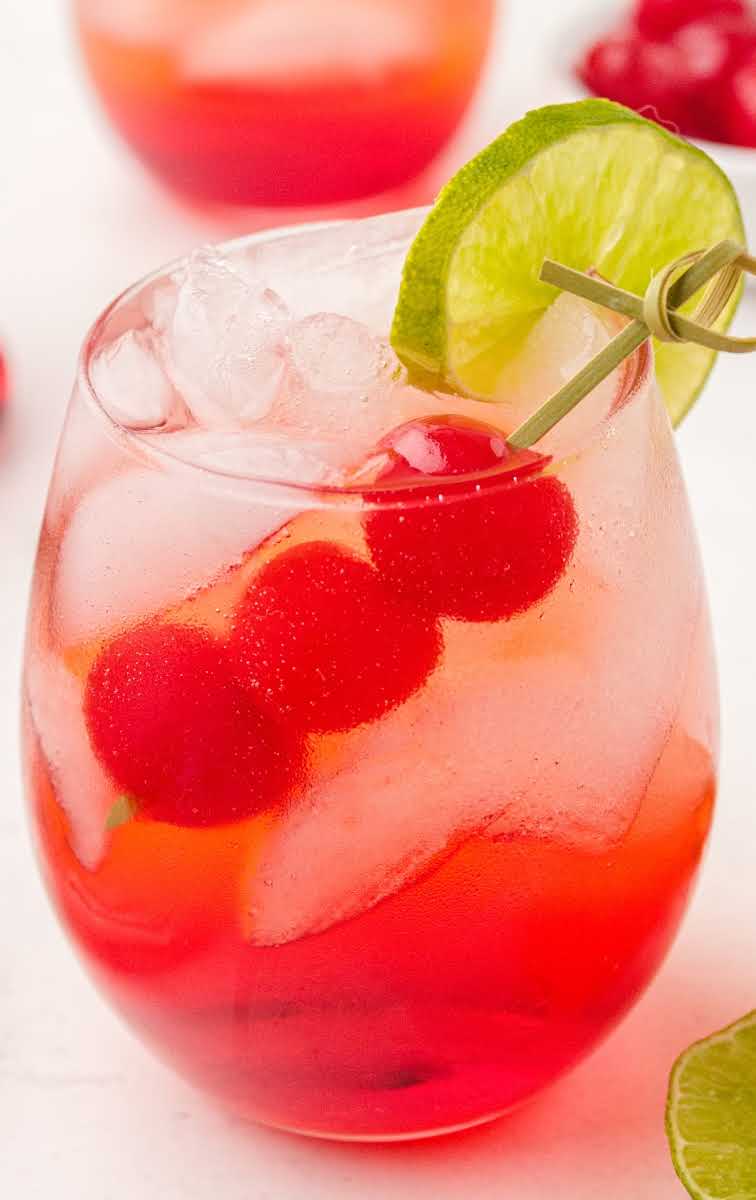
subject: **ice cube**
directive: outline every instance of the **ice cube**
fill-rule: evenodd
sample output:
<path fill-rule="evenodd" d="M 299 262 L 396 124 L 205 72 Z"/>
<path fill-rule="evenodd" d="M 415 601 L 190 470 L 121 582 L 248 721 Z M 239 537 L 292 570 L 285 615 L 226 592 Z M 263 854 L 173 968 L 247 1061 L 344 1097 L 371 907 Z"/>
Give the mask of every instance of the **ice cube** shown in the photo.
<path fill-rule="evenodd" d="M 81 496 L 101 479 L 117 470 L 123 464 L 123 450 L 107 420 L 97 409 L 96 401 L 78 386 L 72 396 L 63 426 L 47 501 L 46 521 L 54 536 L 59 536 L 62 524 L 78 502 Z"/>
<path fill-rule="evenodd" d="M 99 483 L 78 502 L 63 537 L 54 587 L 53 614 L 64 644 L 75 643 L 157 613 L 212 581 L 287 521 L 291 513 L 286 507 L 276 507 L 277 493 L 208 477 L 196 469 L 177 467 L 176 471 L 130 467 Z"/>
<path fill-rule="evenodd" d="M 90 369 L 90 377 L 100 403 L 113 420 L 124 428 L 134 430 L 154 429 L 165 425 L 170 420 L 176 401 L 174 390 L 158 356 L 158 349 L 147 330 L 130 330 L 100 351 L 93 360 Z"/>
<path fill-rule="evenodd" d="M 244 902 L 252 941 L 264 945 L 279 945 L 323 930 L 364 910 L 393 892 L 444 849 L 453 834 L 472 830 L 497 816 L 506 799 L 490 789 L 490 778 L 479 791 L 481 758 L 471 756 L 473 774 L 467 773 L 467 761 L 454 761 L 458 746 L 447 743 L 450 731 L 439 709 L 438 691 L 430 685 L 425 693 L 375 725 L 353 734 L 336 759 L 331 760 L 303 802 L 283 818 L 266 845 Z M 434 736 L 433 751 L 429 754 L 428 736 Z"/>
<path fill-rule="evenodd" d="M 530 331 L 517 358 L 505 367 L 498 381 L 497 398 L 500 415 L 511 430 L 533 413 L 555 392 L 572 378 L 597 354 L 604 348 L 621 327 L 621 319 L 571 294 L 562 293 Z M 605 379 L 539 443 L 539 449 L 558 456 L 577 446 L 609 413 L 623 376 L 621 367 Z"/>
<path fill-rule="evenodd" d="M 347 317 L 329 313 L 318 313 L 301 320 L 291 327 L 289 335 L 291 359 L 303 386 L 310 392 L 327 394 L 354 393 L 363 394 L 376 385 L 385 373 L 391 354 L 384 342 L 374 338 L 367 327 Z"/>
<path fill-rule="evenodd" d="M 505 630 L 458 628 L 458 645 L 447 648 L 446 672 L 439 672 L 422 693 L 378 723 L 352 734 L 327 764 L 304 802 L 287 816 L 268 842 L 247 899 L 252 939 L 261 944 L 282 944 L 354 916 L 396 891 L 472 834 L 487 831 L 491 837 L 543 837 L 582 853 L 604 853 L 623 837 L 636 815 L 671 721 L 673 697 L 654 695 L 650 707 L 636 706 L 618 736 L 598 735 L 597 728 L 612 725 L 606 706 L 606 686 L 616 673 L 594 628 L 575 611 L 560 636 L 564 610 L 554 620 L 553 652 L 542 656 L 518 652 L 508 642 L 525 637 L 520 621 Z M 537 613 L 530 619 L 541 626 L 533 640 L 545 637 Z M 581 640 L 570 637 L 582 626 Z"/>
<path fill-rule="evenodd" d="M 234 255 L 234 267 L 252 288 L 271 287 L 283 297 L 293 316 L 297 319 L 318 313 L 335 312 L 365 323 L 376 336 L 385 336 L 390 327 L 406 255 L 427 211 L 420 209 L 365 219 L 335 222 L 307 230 L 295 229 L 240 245 Z"/>
<path fill-rule="evenodd" d="M 391 347 L 385 340 L 372 338 L 364 328 L 346 318 L 335 317 L 315 315 L 300 323 L 308 333 L 272 409 L 271 418 L 286 435 L 302 441 L 318 441 L 320 456 L 349 476 L 362 477 L 362 467 L 370 460 L 384 436 L 412 419 L 455 413 L 501 428 L 502 417 L 496 405 L 444 396 L 409 386 Z M 353 339 L 341 358 L 337 348 L 340 342 L 327 336 L 336 329 Z"/>
<path fill-rule="evenodd" d="M 103 35 L 133 44 L 153 44 L 157 42 L 169 42 L 186 31 L 187 19 L 182 6 L 177 6 L 175 0 L 131 0 L 125 5 L 122 0 L 79 0 L 78 18 L 86 30 L 94 30 Z"/>
<path fill-rule="evenodd" d="M 257 0 L 255 4 L 242 6 L 185 41 L 181 61 L 181 72 L 192 81 L 233 81 L 250 86 L 279 86 L 290 90 L 294 83 L 317 77 L 331 82 L 335 74 L 357 79 L 362 83 L 380 78 L 407 61 L 422 61 L 431 56 L 436 35 L 433 20 L 423 18 L 417 7 L 396 0 Z"/>
<path fill-rule="evenodd" d="M 292 434 L 278 433 L 261 429 L 207 431 L 195 427 L 171 433 L 160 433 L 146 436 L 145 441 L 186 462 L 195 464 L 208 470 L 244 478 L 307 485 L 338 485 L 343 479 L 338 446 L 334 441 L 300 438 Z"/>
<path fill-rule="evenodd" d="M 289 368 L 270 415 L 270 424 L 280 435 L 301 443 L 321 443 L 321 455 L 331 465 L 345 469 L 354 465 L 373 448 L 386 428 L 387 412 L 395 383 L 392 377 L 393 355 L 385 342 L 374 338 L 366 328 L 349 318 L 324 313 L 312 315 L 294 324 L 290 331 Z"/>
<path fill-rule="evenodd" d="M 712 803 L 716 792 L 716 771 L 719 749 L 718 685 L 712 647 L 712 637 L 706 597 L 703 593 L 700 598 L 700 608 L 692 641 L 684 690 L 672 731 L 656 766 L 638 820 L 639 832 L 654 837 L 679 838 L 680 825 L 692 819 L 695 812 Z"/>
<path fill-rule="evenodd" d="M 607 768 L 623 778 L 616 760 L 619 742 L 637 751 L 642 781 L 647 767 L 655 768 L 675 719 L 679 718 L 701 604 L 700 570 L 684 487 L 674 453 L 667 414 L 650 379 L 579 452 L 562 465 L 560 475 L 571 491 L 580 520 L 580 533 L 570 572 L 593 630 L 590 637 L 572 638 L 580 650 L 586 678 L 591 681 L 588 697 L 591 715 L 571 728 L 571 709 L 565 709 L 563 723 L 589 772 L 587 801 L 595 780 L 600 782 L 594 810 L 599 829 L 606 805 L 599 804 L 602 789 L 607 797 Z M 573 841 L 591 849 L 597 842 L 578 805 Z M 509 813 L 490 833 L 508 835 L 516 828 Z M 563 826 L 566 814 L 557 810 L 549 820 Z"/>
<path fill-rule="evenodd" d="M 140 309 L 150 328 L 157 333 L 164 334 L 169 333 L 174 317 L 179 296 L 179 277 L 176 272 L 167 278 L 161 277 L 147 283 L 139 295 Z"/>
<path fill-rule="evenodd" d="M 310 794 L 286 816 L 268 844 L 247 897 L 253 939 L 275 945 L 322 929 L 359 913 L 408 882 L 473 832 L 496 838 L 544 838 L 580 854 L 603 854 L 619 843 L 635 821 L 681 705 L 700 602 L 700 574 L 682 482 L 675 465 L 668 419 L 652 388 L 646 387 L 616 415 L 606 436 L 597 437 L 560 469 L 575 501 L 580 527 L 574 558 L 552 594 L 529 611 L 498 627 L 445 622 L 443 663 L 424 691 L 381 721 L 350 734 L 323 762 Z"/>
<path fill-rule="evenodd" d="M 92 871 L 99 865 L 107 845 L 106 821 L 117 794 L 98 763 L 92 750 L 83 717 L 83 689 L 80 681 L 66 669 L 63 663 L 47 652 L 37 649 L 28 656 L 25 683 L 31 718 L 60 804 L 68 819 L 72 848 L 83 865 Z"/>
<path fill-rule="evenodd" d="M 229 261 L 213 249 L 197 251 L 175 278 L 178 291 L 170 325 L 164 333 L 164 351 L 169 374 L 196 421 L 205 428 L 241 428 L 256 422 L 269 411 L 279 388 L 285 366 L 285 341 L 289 320 L 286 305 L 273 290 L 263 285 L 251 289 Z"/>

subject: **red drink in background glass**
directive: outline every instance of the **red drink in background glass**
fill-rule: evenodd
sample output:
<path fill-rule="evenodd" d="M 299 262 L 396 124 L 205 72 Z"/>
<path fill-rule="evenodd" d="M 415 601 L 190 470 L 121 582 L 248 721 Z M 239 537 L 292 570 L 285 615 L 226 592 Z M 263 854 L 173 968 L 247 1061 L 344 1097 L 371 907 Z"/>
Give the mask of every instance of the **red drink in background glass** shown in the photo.
<path fill-rule="evenodd" d="M 494 0 L 76 0 L 77 26 L 88 71 L 111 121 L 132 149 L 167 185 L 200 204 L 314 206 L 347 202 L 399 187 L 426 168 L 453 135 L 469 105 L 479 79 L 491 32 Z"/>

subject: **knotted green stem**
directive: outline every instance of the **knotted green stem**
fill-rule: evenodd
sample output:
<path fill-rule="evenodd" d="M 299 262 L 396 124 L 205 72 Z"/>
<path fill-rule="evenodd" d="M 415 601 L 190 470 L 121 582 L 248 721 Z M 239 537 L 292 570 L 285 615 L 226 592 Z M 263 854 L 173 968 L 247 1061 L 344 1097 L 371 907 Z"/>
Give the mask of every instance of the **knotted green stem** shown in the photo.
<path fill-rule="evenodd" d="M 605 378 L 650 337 L 669 342 L 694 342 L 713 350 L 734 353 L 756 352 L 756 338 L 730 337 L 712 328 L 730 301 L 743 273 L 756 275 L 756 260 L 734 241 L 725 240 L 706 251 L 693 252 L 675 260 L 655 276 L 642 298 L 593 275 L 578 271 L 551 260 L 545 260 L 540 275 L 541 280 L 631 318 L 630 322 L 575 376 L 552 396 L 508 438 L 509 444 L 516 448 L 528 448 L 541 439 Z M 676 311 L 707 284 L 711 284 L 691 318 Z"/>

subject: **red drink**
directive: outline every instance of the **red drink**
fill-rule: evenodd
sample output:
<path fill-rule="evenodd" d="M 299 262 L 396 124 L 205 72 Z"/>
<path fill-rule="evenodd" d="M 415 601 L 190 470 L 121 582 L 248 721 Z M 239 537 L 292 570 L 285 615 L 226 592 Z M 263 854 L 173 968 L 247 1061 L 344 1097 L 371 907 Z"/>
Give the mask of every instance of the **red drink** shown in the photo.
<path fill-rule="evenodd" d="M 42 861 L 60 915 L 104 991 L 145 1040 L 192 1080 L 246 1116 L 288 1129 L 341 1138 L 402 1138 L 474 1124 L 521 1102 L 580 1059 L 634 1002 L 655 971 L 677 927 L 708 831 L 715 790 L 718 704 L 703 583 L 672 436 L 645 350 L 533 452 L 509 452 L 504 436 L 517 417 L 510 407 L 422 393 L 395 378 L 389 354 L 356 319 L 395 294 L 396 275 L 417 217 L 240 244 L 230 251 L 233 272 L 218 258 L 131 292 L 95 327 L 70 412 L 43 529 L 31 614 L 25 690 L 28 779 Z M 294 312 L 264 292 L 266 321 L 285 323 L 283 361 L 266 415 L 227 414 L 212 431 L 193 424 L 208 393 L 179 394 L 179 341 L 202 270 L 202 306 L 226 298 L 241 278 L 281 289 Z M 137 428 L 158 385 L 142 359 L 144 387 L 136 388 L 136 346 L 157 350 L 167 371 L 163 414 Z M 551 338 L 590 326 L 591 345 L 609 334 L 594 315 L 562 326 L 555 305 Z M 231 377 L 216 370 L 208 383 L 218 413 Z M 315 303 L 330 311 L 339 289 L 348 317 L 308 315 Z M 116 395 L 122 424 L 113 424 L 88 389 L 89 376 L 112 414 Z M 375 288 L 369 295 L 346 285 L 367 271 Z M 219 325 L 218 363 L 236 361 Z M 303 301 L 305 255 L 313 289 Z"/>
<path fill-rule="evenodd" d="M 281 948 L 252 948 L 235 929 L 239 913 L 229 882 L 243 873 L 257 830 L 195 832 L 136 822 L 119 834 L 108 863 L 92 878 L 71 854 L 64 820 L 41 760 L 32 777 L 42 844 L 60 911 L 110 996 L 133 1025 L 187 1076 L 248 1117 L 289 1128 L 342 1137 L 393 1137 L 465 1125 L 493 1115 L 520 1101 L 580 1059 L 632 1004 L 658 965 L 678 924 L 709 825 L 714 789 L 713 765 L 705 755 L 686 763 L 691 744 L 682 729 L 666 764 L 671 779 L 649 794 L 647 807 L 682 807 L 685 814 L 657 824 L 650 818 L 611 852 L 586 858 L 540 841 L 473 838 L 429 875 L 353 921 Z M 683 771 L 690 778 L 683 795 L 672 780 Z"/>
<path fill-rule="evenodd" d="M 199 203 L 309 206 L 350 201 L 397 187 L 421 172 L 447 143 L 468 107 L 480 73 L 490 34 L 493 0 L 309 0 L 123 0 L 77 0 L 79 31 L 87 65 L 97 90 L 114 125 L 143 161 L 168 185 Z"/>

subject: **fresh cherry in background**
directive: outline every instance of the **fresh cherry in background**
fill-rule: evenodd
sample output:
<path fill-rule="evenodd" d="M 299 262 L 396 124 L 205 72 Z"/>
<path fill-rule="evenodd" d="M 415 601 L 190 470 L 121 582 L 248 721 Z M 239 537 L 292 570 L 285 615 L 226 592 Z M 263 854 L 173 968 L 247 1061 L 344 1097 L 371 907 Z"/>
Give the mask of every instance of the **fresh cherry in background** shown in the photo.
<path fill-rule="evenodd" d="M 756 50 L 750 57 L 746 59 L 734 74 L 727 95 L 725 112 L 727 132 L 731 141 L 740 145 L 756 148 Z"/>
<path fill-rule="evenodd" d="M 750 6 L 740 0 L 642 0 L 631 13 L 631 20 L 598 40 L 586 52 L 576 71 L 589 91 L 623 103 L 691 138 L 752 145 L 748 111 L 748 66 L 756 54 L 756 18 Z"/>
<path fill-rule="evenodd" d="M 634 30 L 609 35 L 595 44 L 587 54 L 580 69 L 580 75 L 587 88 L 596 94 L 607 97 L 670 125 L 679 126 L 685 119 L 684 96 L 679 83 L 685 67 L 682 57 L 674 45 L 643 41 Z"/>
<path fill-rule="evenodd" d="M 663 40 L 676 32 L 686 25 L 702 18 L 716 17 L 724 15 L 741 17 L 747 14 L 748 6 L 745 0 L 638 0 L 634 12 L 634 25 L 644 38 L 656 40 Z"/>

